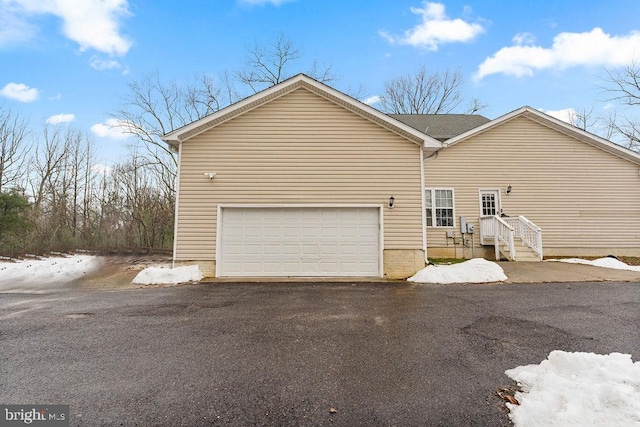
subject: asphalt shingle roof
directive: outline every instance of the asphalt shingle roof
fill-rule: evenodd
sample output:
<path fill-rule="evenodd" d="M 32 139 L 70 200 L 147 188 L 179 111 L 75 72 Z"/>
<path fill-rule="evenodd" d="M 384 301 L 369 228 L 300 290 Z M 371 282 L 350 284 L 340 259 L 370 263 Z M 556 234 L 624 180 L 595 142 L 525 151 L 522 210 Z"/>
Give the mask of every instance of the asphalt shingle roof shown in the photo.
<path fill-rule="evenodd" d="M 451 114 L 389 114 L 389 116 L 440 141 L 445 141 L 486 123 L 491 120 L 481 115 Z"/>

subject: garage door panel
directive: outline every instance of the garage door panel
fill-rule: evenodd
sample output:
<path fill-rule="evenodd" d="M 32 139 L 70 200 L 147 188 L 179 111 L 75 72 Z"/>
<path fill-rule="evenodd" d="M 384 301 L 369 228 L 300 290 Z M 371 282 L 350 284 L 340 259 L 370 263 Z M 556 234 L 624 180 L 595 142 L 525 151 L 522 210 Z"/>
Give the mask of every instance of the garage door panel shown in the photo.
<path fill-rule="evenodd" d="M 340 208 L 309 207 L 297 208 L 222 208 L 221 231 L 217 270 L 219 276 L 379 276 L 379 209 L 354 207 Z"/>

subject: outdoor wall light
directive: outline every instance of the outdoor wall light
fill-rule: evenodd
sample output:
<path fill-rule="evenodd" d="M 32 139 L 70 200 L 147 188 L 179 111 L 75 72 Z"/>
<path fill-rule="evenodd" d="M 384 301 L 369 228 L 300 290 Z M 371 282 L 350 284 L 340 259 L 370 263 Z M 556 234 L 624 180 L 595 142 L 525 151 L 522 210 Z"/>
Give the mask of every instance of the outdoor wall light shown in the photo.
<path fill-rule="evenodd" d="M 391 210 L 394 206 L 395 200 L 394 196 L 391 196 L 388 201 L 388 206 Z"/>
<path fill-rule="evenodd" d="M 512 186 L 510 185 L 508 185 L 506 189 L 506 194 L 510 194 L 512 190 Z"/>
<path fill-rule="evenodd" d="M 213 180 L 216 174 L 217 173 L 204 173 L 204 177 L 205 176 L 209 178 L 209 180 Z"/>

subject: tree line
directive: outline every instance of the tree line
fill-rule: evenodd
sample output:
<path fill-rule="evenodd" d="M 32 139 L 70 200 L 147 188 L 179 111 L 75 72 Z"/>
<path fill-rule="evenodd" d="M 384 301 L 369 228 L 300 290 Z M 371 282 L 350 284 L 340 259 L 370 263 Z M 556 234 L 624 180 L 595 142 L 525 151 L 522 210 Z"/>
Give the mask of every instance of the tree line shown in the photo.
<path fill-rule="evenodd" d="M 73 251 L 80 248 L 101 251 L 135 250 L 140 251 L 167 250 L 172 249 L 177 155 L 160 139 L 163 135 L 282 81 L 301 71 L 321 82 L 335 85 L 338 80 L 330 67 L 312 62 L 306 69 L 299 66 L 300 52 L 285 35 L 279 35 L 265 45 L 257 44 L 247 50 L 245 63 L 239 70 L 214 77 L 202 73 L 180 82 L 163 80 L 158 70 L 129 84 L 121 104 L 111 115 L 120 131 L 131 135 L 128 157 L 109 166 L 97 163 L 95 143 L 90 135 L 68 126 L 48 125 L 34 132 L 18 113 L 0 105 L 0 255 L 9 256 Z M 464 79 L 459 71 L 430 72 L 425 65 L 415 72 L 389 79 L 385 84 L 376 106 L 385 113 L 418 114 L 477 113 L 486 107 L 481 101 L 464 97 Z M 632 62 L 627 68 L 610 73 L 605 91 L 610 95 L 608 100 L 625 106 L 630 114 L 640 103 L 640 65 Z M 640 123 L 632 115 L 623 114 L 607 118 L 605 136 L 635 150 L 640 148 Z M 574 125 L 593 132 L 591 114 L 585 110 L 573 116 Z M 356 99 L 363 99 L 366 92 L 363 87 L 341 89 Z"/>
<path fill-rule="evenodd" d="M 0 254 L 7 256 L 18 256 L 26 254 L 42 254 L 52 251 L 69 252 L 80 248 L 106 251 L 135 248 L 147 250 L 171 247 L 174 195 L 146 165 L 146 159 L 134 151 L 127 159 L 108 167 L 97 164 L 94 143 L 91 137 L 73 128 L 47 125 L 36 135 L 32 134 L 10 109 L 0 108 L 0 119 L 12 125 L 1 128 L 0 141 L 0 244 Z"/>

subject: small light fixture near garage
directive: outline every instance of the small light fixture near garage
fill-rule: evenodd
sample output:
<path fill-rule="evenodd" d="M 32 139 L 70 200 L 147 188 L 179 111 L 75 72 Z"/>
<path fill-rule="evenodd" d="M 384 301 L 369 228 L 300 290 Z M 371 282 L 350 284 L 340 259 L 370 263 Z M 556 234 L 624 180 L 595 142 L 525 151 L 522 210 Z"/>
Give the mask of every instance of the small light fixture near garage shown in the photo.
<path fill-rule="evenodd" d="M 395 200 L 394 196 L 393 195 L 389 198 L 388 203 L 388 208 L 390 208 L 390 209 L 394 208 Z"/>
<path fill-rule="evenodd" d="M 506 194 L 510 194 L 512 190 L 512 186 L 509 184 L 506 189 Z"/>
<path fill-rule="evenodd" d="M 209 178 L 209 180 L 213 180 L 216 175 L 216 173 L 210 172 L 208 173 L 204 173 L 204 177 L 205 176 Z"/>

